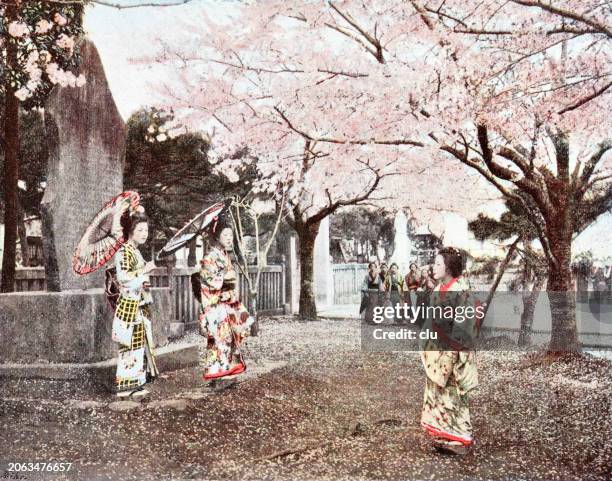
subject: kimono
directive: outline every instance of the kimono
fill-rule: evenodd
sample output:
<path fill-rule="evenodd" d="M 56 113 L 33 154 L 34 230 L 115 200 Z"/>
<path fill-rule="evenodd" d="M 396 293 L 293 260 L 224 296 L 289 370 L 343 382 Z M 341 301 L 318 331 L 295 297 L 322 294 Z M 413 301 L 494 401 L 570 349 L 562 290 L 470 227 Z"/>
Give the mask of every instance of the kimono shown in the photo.
<path fill-rule="evenodd" d="M 406 298 L 406 302 L 412 305 L 417 305 L 417 291 L 420 286 L 420 277 L 419 273 L 414 273 L 411 271 L 405 276 L 404 281 L 404 287 L 407 293 Z"/>
<path fill-rule="evenodd" d="M 211 380 L 243 373 L 246 369 L 246 365 L 240 350 L 240 345 L 254 321 L 238 298 L 236 287 L 237 277 L 229 256 L 225 251 L 217 247 L 213 247 L 201 262 L 201 310 L 199 318 L 202 330 L 207 330 L 207 346 L 204 363 L 205 363 L 204 380 Z"/>
<path fill-rule="evenodd" d="M 423 329 L 437 332 L 437 339 L 428 339 L 423 342 L 421 356 L 427 377 L 426 381 L 421 421 L 422 427 L 433 437 L 447 441 L 455 441 L 469 447 L 473 442 L 472 428 L 468 404 L 469 392 L 478 385 L 475 354 L 470 348 L 477 332 L 479 320 L 474 316 L 471 320 L 466 316 L 460 323 L 455 319 L 436 319 L 437 316 L 427 316 Z M 454 307 L 471 305 L 468 282 L 462 278 L 454 278 L 447 285 L 437 285 L 432 294 L 431 305 L 444 308 L 448 306 Z"/>
<path fill-rule="evenodd" d="M 144 284 L 149 282 L 148 275 L 143 273 L 145 262 L 140 252 L 131 242 L 126 242 L 115 255 L 115 265 L 120 294 L 118 300 L 113 321 L 112 334 L 113 340 L 119 343 L 119 347 L 116 376 L 116 387 L 118 392 L 132 390 L 141 386 L 147 382 L 147 378 L 152 379 L 158 375 L 153 348 L 153 342 L 149 307 L 153 299 Z"/>
<path fill-rule="evenodd" d="M 404 302 L 404 278 L 398 273 L 394 275 L 390 273 L 386 276 L 384 283 L 384 289 L 388 294 L 388 298 L 391 306 L 395 307 L 395 306 Z M 394 314 L 394 319 L 393 319 L 395 323 L 400 323 L 405 320 L 399 317 Z"/>
<path fill-rule="evenodd" d="M 362 293 L 361 303 L 359 313 L 364 315 L 365 322 L 372 322 L 375 307 L 381 304 L 381 292 L 383 284 L 378 274 L 373 279 L 369 273 L 367 273 L 364 278 L 361 289 Z"/>

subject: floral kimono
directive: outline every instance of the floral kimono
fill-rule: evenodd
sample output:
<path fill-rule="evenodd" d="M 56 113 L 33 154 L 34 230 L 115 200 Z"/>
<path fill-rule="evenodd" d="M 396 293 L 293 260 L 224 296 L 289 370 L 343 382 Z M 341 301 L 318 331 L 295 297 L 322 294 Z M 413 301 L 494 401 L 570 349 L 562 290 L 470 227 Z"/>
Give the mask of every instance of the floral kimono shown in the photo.
<path fill-rule="evenodd" d="M 115 255 L 115 265 L 120 293 L 115 312 L 112 331 L 112 339 L 119 343 L 119 348 L 116 377 L 117 392 L 132 390 L 141 386 L 147 382 L 147 375 L 152 379 L 158 375 L 153 349 L 153 343 L 149 307 L 152 302 L 151 294 L 145 288 L 143 284 L 149 280 L 147 275 L 143 273 L 145 262 L 140 252 L 131 242 L 126 242 Z"/>
<path fill-rule="evenodd" d="M 437 334 L 437 340 L 429 339 L 423 343 L 421 355 L 427 378 L 426 382 L 422 412 L 421 425 L 432 436 L 440 440 L 459 442 L 465 446 L 471 445 L 473 441 L 468 401 L 468 393 L 478 385 L 475 354 L 470 348 L 476 333 L 478 321 L 474 316 L 458 322 L 457 317 L 448 319 L 440 318 L 437 314 L 426 318 L 423 329 Z M 443 308 L 472 305 L 468 282 L 462 278 L 454 278 L 447 285 L 437 285 L 432 294 L 431 305 Z"/>
<path fill-rule="evenodd" d="M 232 265 L 229 255 L 223 250 L 217 247 L 213 247 L 201 262 L 202 304 L 199 318 L 202 330 L 207 330 L 207 347 L 205 357 L 205 365 L 204 380 L 218 379 L 244 372 L 247 369 L 240 350 L 240 345 L 254 321 L 243 304 L 239 301 L 236 289 L 236 273 Z"/>

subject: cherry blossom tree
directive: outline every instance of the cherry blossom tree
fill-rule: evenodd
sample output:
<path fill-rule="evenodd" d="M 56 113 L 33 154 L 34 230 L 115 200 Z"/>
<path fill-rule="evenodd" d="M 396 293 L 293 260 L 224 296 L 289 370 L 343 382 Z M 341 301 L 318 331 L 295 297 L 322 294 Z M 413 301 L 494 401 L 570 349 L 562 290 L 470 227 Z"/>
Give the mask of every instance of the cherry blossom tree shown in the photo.
<path fill-rule="evenodd" d="M 4 213 L 5 233 L 1 292 L 14 291 L 15 262 L 17 229 L 17 215 L 19 208 L 17 198 L 20 138 L 19 111 L 20 107 L 26 110 L 42 107 L 45 99 L 56 84 L 75 87 L 83 86 L 85 77 L 76 73 L 78 58 L 76 40 L 82 33 L 81 21 L 82 5 L 75 3 L 26 1 L 16 0 L 0 4 L 0 87 L 4 101 L 4 108 L 2 114 L 3 132 L 0 138 L 4 154 Z"/>
<path fill-rule="evenodd" d="M 235 58 L 229 66 L 223 61 L 209 61 L 201 46 L 214 41 L 211 52 L 225 42 L 190 23 L 183 25 L 176 19 L 186 37 L 176 37 L 170 46 L 162 39 L 163 49 L 154 56 L 146 56 L 135 61 L 162 63 L 169 67 L 166 82 L 157 81 L 154 86 L 160 95 L 159 107 L 173 112 L 178 122 L 167 126 L 168 131 L 185 128 L 208 131 L 212 144 L 211 159 L 218 159 L 226 174 L 236 170 L 241 161 L 228 159 L 236 149 L 247 145 L 250 154 L 258 159 L 259 181 L 254 187 L 256 191 L 271 192 L 280 184 L 286 187 L 286 220 L 298 235 L 301 270 L 300 316 L 309 319 L 316 318 L 313 271 L 314 243 L 322 220 L 342 208 L 353 205 L 373 205 L 399 208 L 409 205 L 412 211 L 451 208 L 451 203 L 441 198 L 432 203 L 431 192 L 412 188 L 407 180 L 427 173 L 430 179 L 453 173 L 458 184 L 475 185 L 460 164 L 449 166 L 434 162 L 434 158 L 426 153 L 414 154 L 414 148 L 424 144 L 403 138 L 381 141 L 373 139 L 344 142 L 326 138 L 315 138 L 297 128 L 297 116 L 312 116 L 307 111 L 308 102 L 321 102 L 320 110 L 330 115 L 337 109 L 339 118 L 345 118 L 357 132 L 361 128 L 359 119 L 350 116 L 351 105 L 336 106 L 332 101 L 336 87 L 332 85 L 334 74 L 315 71 L 311 75 L 294 68 L 268 70 L 264 68 L 236 68 Z M 459 191 L 456 198 L 466 201 L 455 205 L 455 209 L 475 204 Z M 322 129 L 333 127 L 333 119 L 321 115 Z M 296 103 L 287 104 L 292 92 L 297 93 Z M 235 31 L 230 36 L 236 42 L 242 33 Z M 204 20 L 194 14 L 193 21 L 199 23 Z M 218 25 L 221 32 L 226 26 Z"/>
<path fill-rule="evenodd" d="M 583 209 L 603 211 L 610 206 L 610 135 L 606 126 L 612 91 L 610 5 L 596 0 L 547 2 L 526 0 L 404 1 L 254 1 L 231 10 L 225 17 L 213 18 L 207 11 L 196 12 L 188 19 L 176 19 L 179 32 L 172 41 L 164 40 L 156 56 L 140 60 L 162 62 L 174 68 L 174 76 L 158 88 L 167 106 L 172 105 L 190 128 L 208 130 L 220 155 L 240 145 L 248 145 L 274 171 L 281 172 L 294 190 L 288 199 L 298 203 L 296 228 L 315 230 L 316 221 L 332 206 L 357 198 L 356 204 L 377 196 L 396 199 L 403 182 L 388 183 L 384 176 L 421 173 L 425 188 L 410 190 L 410 206 L 413 214 L 431 220 L 435 208 L 465 208 L 457 191 L 470 196 L 489 185 L 504 198 L 521 203 L 536 231 L 547 262 L 553 324 L 552 352 L 578 347 L 574 307 L 567 293 L 571 288 L 571 238 L 587 226 Z M 482 182 L 468 189 L 456 177 L 463 174 L 462 165 L 481 177 Z M 304 208 L 313 223 L 303 222 Z M 304 311 L 313 303 L 306 297 Z"/>

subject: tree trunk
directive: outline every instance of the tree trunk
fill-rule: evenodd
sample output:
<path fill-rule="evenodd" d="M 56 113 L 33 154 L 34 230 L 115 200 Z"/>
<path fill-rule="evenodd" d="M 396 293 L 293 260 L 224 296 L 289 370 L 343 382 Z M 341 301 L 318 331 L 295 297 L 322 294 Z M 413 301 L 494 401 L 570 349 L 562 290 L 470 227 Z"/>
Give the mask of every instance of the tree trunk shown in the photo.
<path fill-rule="evenodd" d="M 318 233 L 320 221 L 315 223 L 298 225 L 296 227 L 296 232 L 298 236 L 300 265 L 300 283 L 299 318 L 306 320 L 316 320 L 317 313 L 314 290 L 314 248 L 316 237 Z"/>
<path fill-rule="evenodd" d="M 572 284 L 571 263 L 571 233 L 556 238 L 551 243 L 554 258 L 556 262 L 549 262 L 548 283 L 547 289 L 551 311 L 552 325 L 551 339 L 548 352 L 558 354 L 564 352 L 577 352 L 579 347 L 576 320 L 576 299 Z"/>
<path fill-rule="evenodd" d="M 251 331 L 250 332 L 251 336 L 257 336 L 259 332 L 259 322 L 257 301 L 258 293 L 257 291 L 249 290 L 247 300 L 247 308 L 250 314 L 255 320 L 251 327 Z"/>
<path fill-rule="evenodd" d="M 19 101 L 14 94 L 14 89 L 10 84 L 11 75 L 6 75 L 7 79 L 5 86 L 4 136 L 5 140 L 4 177 L 4 199 L 5 207 L 4 220 L 5 226 L 4 249 L 2 264 L 2 282 L 0 288 L 0 292 L 14 292 L 15 283 L 17 228 L 17 201 L 19 154 Z M 14 42 L 8 42 L 7 49 L 7 63 L 10 70 L 17 65 L 17 51 Z M 8 21 L 16 17 L 15 6 L 8 5 L 6 9 L 6 14 Z"/>
<path fill-rule="evenodd" d="M 507 253 L 505 258 L 500 267 L 493 284 L 486 299 L 482 322 L 484 322 L 484 318 L 486 318 L 486 315 L 491 304 L 496 291 L 507 268 L 513 256 L 517 246 L 520 240 L 520 237 L 516 237 L 518 238 L 510 245 Z"/>
<path fill-rule="evenodd" d="M 525 347 L 531 345 L 531 329 L 532 329 L 534 313 L 538 298 L 545 280 L 545 276 L 536 276 L 536 278 L 531 291 L 528 295 L 523 297 L 523 312 L 521 316 L 521 322 L 518 343 L 518 347 Z"/>

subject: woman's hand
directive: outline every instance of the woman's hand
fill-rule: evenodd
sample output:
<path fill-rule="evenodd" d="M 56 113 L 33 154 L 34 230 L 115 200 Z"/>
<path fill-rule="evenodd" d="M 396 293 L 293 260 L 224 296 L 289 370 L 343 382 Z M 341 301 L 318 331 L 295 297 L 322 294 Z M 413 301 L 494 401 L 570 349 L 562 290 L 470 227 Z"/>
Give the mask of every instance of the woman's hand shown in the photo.
<path fill-rule="evenodd" d="M 143 271 L 144 274 L 147 274 L 153 270 L 156 269 L 157 266 L 155 265 L 154 261 L 150 261 L 146 263 L 144 268 Z"/>

